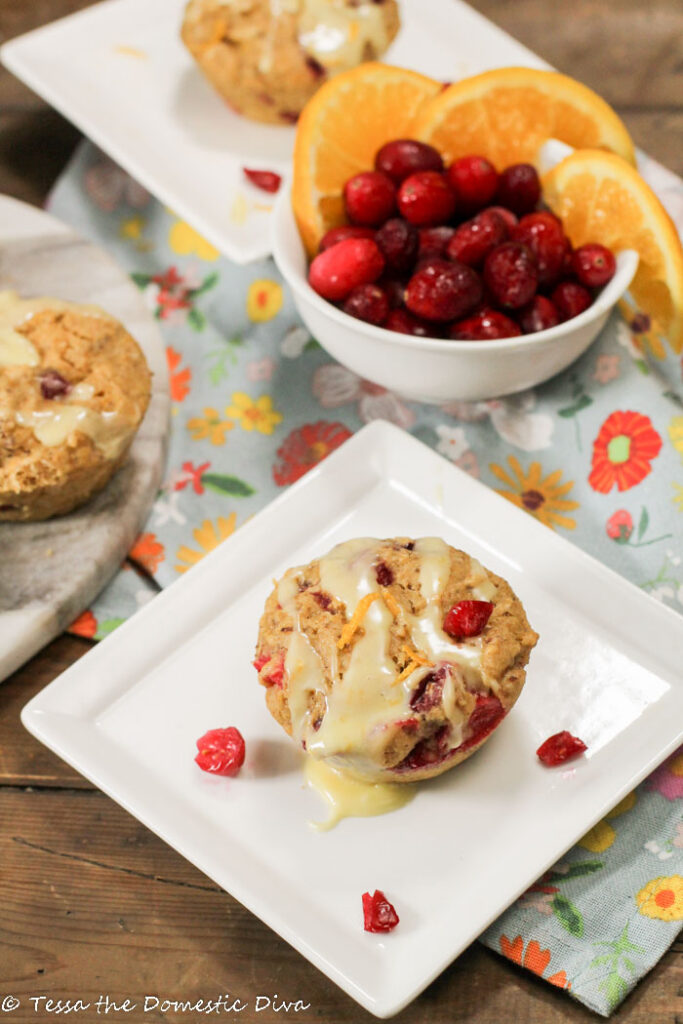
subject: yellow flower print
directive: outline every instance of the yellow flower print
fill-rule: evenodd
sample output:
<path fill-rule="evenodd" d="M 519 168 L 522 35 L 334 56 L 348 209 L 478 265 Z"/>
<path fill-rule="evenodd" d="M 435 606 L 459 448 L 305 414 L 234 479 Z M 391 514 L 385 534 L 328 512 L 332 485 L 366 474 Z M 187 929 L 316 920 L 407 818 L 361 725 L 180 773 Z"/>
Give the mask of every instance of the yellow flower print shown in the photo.
<path fill-rule="evenodd" d="M 683 486 L 676 483 L 673 483 L 675 494 L 672 500 L 677 507 L 679 511 L 683 512 Z"/>
<path fill-rule="evenodd" d="M 683 416 L 675 416 L 670 422 L 668 426 L 668 433 L 672 444 L 677 451 L 683 456 Z"/>
<path fill-rule="evenodd" d="M 143 217 L 139 216 L 134 216 L 129 218 L 122 220 L 119 227 L 119 234 L 121 238 L 127 239 L 135 241 L 139 241 L 142 237 L 145 226 L 145 221 Z"/>
<path fill-rule="evenodd" d="M 272 434 L 275 426 L 283 420 L 282 414 L 272 408 L 272 398 L 268 395 L 264 395 L 253 401 L 248 394 L 241 392 L 234 392 L 232 398 L 232 405 L 226 408 L 225 414 L 239 421 L 241 428 L 247 431 L 256 430 L 263 434 Z"/>
<path fill-rule="evenodd" d="M 223 445 L 225 441 L 225 433 L 233 429 L 235 425 L 228 420 L 221 420 L 219 412 L 213 408 L 208 407 L 203 410 L 204 418 L 195 417 L 187 421 L 187 427 L 194 441 L 209 439 L 212 445 Z"/>
<path fill-rule="evenodd" d="M 246 303 L 247 313 L 250 319 L 255 322 L 264 322 L 273 319 L 282 307 L 283 297 L 282 287 L 276 282 L 266 279 L 259 279 L 252 282 L 248 290 Z"/>
<path fill-rule="evenodd" d="M 635 805 L 637 798 L 636 792 L 632 791 L 618 803 L 604 819 L 600 821 L 582 837 L 578 844 L 583 848 L 593 853 L 602 853 L 613 845 L 616 838 L 616 830 L 609 824 L 607 819 L 611 820 L 629 811 Z"/>
<path fill-rule="evenodd" d="M 179 220 L 174 223 L 169 232 L 168 243 L 171 249 L 176 253 L 180 255 L 192 254 L 207 262 L 213 262 L 217 260 L 220 252 L 185 221 Z"/>
<path fill-rule="evenodd" d="M 174 566 L 177 572 L 184 573 L 203 558 L 234 532 L 236 524 L 236 513 L 233 512 L 229 517 L 218 517 L 215 524 L 210 520 L 206 520 L 198 527 L 193 530 L 193 536 L 201 550 L 196 550 L 183 545 L 178 550 L 176 556 L 181 564 Z"/>
<path fill-rule="evenodd" d="M 638 906 L 639 913 L 648 917 L 666 921 L 676 921 L 683 920 L 683 878 L 679 874 L 668 877 L 659 877 L 652 880 L 635 895 L 636 902 Z"/>
<path fill-rule="evenodd" d="M 552 528 L 560 526 L 566 529 L 575 529 L 576 523 L 574 519 L 563 514 L 578 508 L 580 503 L 564 498 L 574 485 L 574 480 L 561 483 L 562 471 L 557 469 L 543 479 L 541 463 L 533 461 L 525 474 L 517 458 L 511 455 L 508 459 L 511 473 L 496 464 L 490 464 L 489 468 L 495 477 L 506 485 L 506 489 L 497 489 L 497 493 L 532 515 L 543 524 Z"/>

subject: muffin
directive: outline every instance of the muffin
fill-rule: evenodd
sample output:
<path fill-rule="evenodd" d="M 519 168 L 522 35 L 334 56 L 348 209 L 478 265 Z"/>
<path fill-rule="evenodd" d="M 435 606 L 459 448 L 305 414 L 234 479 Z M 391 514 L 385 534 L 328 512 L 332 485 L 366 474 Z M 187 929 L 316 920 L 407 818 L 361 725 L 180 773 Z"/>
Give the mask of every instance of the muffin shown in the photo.
<path fill-rule="evenodd" d="M 260 623 L 255 663 L 270 713 L 307 752 L 350 774 L 369 781 L 411 782 L 439 775 L 476 752 L 518 699 L 524 683 L 526 663 L 538 637 L 528 623 L 523 607 L 506 581 L 485 569 L 476 559 L 436 538 L 378 540 L 363 537 L 340 544 L 323 557 L 286 572 L 268 598 Z"/>
<path fill-rule="evenodd" d="M 150 374 L 142 351 L 120 323 L 102 311 L 49 299 L 22 300 L 13 292 L 0 292 L 0 520 L 40 520 L 70 512 L 104 487 L 122 463 L 147 408 L 150 392 Z"/>
<path fill-rule="evenodd" d="M 364 61 L 377 59 L 386 50 L 398 31 L 399 17 L 395 0 L 259 0 L 190 0 L 186 8 L 181 33 L 183 41 L 208 79 L 220 94 L 238 113 L 255 120 L 280 124 L 294 122 L 310 97 L 331 75 L 351 68 Z"/>

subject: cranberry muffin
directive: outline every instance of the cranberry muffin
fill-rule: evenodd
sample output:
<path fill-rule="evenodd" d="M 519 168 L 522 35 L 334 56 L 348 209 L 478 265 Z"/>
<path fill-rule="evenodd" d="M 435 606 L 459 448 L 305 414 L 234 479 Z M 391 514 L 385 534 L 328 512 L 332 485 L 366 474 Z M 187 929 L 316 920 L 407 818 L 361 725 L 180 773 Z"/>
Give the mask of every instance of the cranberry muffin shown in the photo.
<path fill-rule="evenodd" d="M 41 520 L 70 512 L 104 487 L 124 459 L 149 403 L 150 374 L 141 348 L 118 321 L 101 311 L 49 299 L 22 300 L 13 292 L 0 292 L 0 521 Z"/>
<path fill-rule="evenodd" d="M 351 68 L 364 61 L 377 59 L 388 47 L 400 27 L 396 0 L 219 0 L 190 0 L 186 8 L 181 33 L 183 41 L 212 85 L 237 112 L 255 120 L 279 124 L 294 122 L 310 97 L 331 75 Z"/>
<path fill-rule="evenodd" d="M 357 539 L 343 543 L 308 565 L 288 570 L 269 595 L 260 624 L 255 663 L 271 714 L 289 734 L 311 754 L 354 776 L 371 781 L 411 782 L 436 776 L 469 757 L 483 744 L 517 700 L 525 681 L 525 666 L 538 637 L 528 623 L 523 607 L 506 581 L 485 569 L 476 559 L 436 538 Z"/>

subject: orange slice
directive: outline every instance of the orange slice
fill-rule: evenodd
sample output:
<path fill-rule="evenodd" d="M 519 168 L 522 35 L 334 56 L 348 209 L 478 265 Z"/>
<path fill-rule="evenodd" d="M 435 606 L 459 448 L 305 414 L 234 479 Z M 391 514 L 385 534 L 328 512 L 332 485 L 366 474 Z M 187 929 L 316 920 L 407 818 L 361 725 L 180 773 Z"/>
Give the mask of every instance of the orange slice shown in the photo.
<path fill-rule="evenodd" d="M 683 248 L 676 228 L 657 197 L 637 172 L 619 156 L 599 150 L 577 150 L 547 173 L 543 179 L 544 200 L 560 218 L 574 247 L 593 241 L 604 244 L 615 252 L 628 248 L 638 251 L 640 262 L 629 291 L 639 309 L 650 317 L 654 333 L 667 337 L 672 350 L 677 353 L 683 348 Z"/>
<path fill-rule="evenodd" d="M 622 121 L 603 99 L 586 86 L 560 73 L 521 67 L 509 67 L 486 72 L 454 83 L 434 98 L 424 109 L 417 123 L 417 137 L 435 146 L 448 162 L 468 154 L 480 154 L 491 160 L 498 170 L 517 162 L 535 162 L 539 148 L 548 138 L 556 138 L 576 148 L 604 148 L 615 152 L 635 165 L 633 144 Z"/>
<path fill-rule="evenodd" d="M 401 137 L 415 137 L 415 123 L 422 106 L 442 88 L 441 84 L 416 72 L 379 63 L 368 62 L 334 77 L 321 87 L 304 108 L 298 122 L 293 161 L 292 203 L 299 229 L 309 254 L 315 254 L 321 237 L 330 228 L 345 222 L 342 191 L 345 181 L 356 173 L 373 168 L 375 152 L 386 142 Z"/>

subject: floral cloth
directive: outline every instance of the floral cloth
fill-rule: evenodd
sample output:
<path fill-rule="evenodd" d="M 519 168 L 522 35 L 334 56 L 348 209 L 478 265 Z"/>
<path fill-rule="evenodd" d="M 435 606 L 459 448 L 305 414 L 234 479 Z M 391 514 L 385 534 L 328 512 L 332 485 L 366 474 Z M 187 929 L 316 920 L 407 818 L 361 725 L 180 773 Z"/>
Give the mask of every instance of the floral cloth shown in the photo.
<path fill-rule="evenodd" d="M 659 600 L 683 613 L 683 407 L 680 352 L 674 352 L 646 311 L 624 304 L 589 351 L 564 373 L 533 391 L 505 399 L 431 407 L 405 401 L 333 362 L 301 324 L 272 261 L 235 266 L 90 144 L 83 144 L 54 191 L 49 209 L 109 250 L 129 271 L 163 330 L 173 406 L 173 421 L 167 473 L 149 520 L 120 572 L 95 603 L 71 627 L 79 635 L 100 639 L 239 528 L 242 523 L 336 448 L 364 423 L 382 417 L 406 429 L 542 523 L 564 535 Z M 483 942 L 607 1016 L 672 943 L 683 921 L 683 751 L 674 756 L 596 826 L 485 933 Z M 679 224 L 683 227 L 683 182 L 644 158 L 643 170 Z"/>

